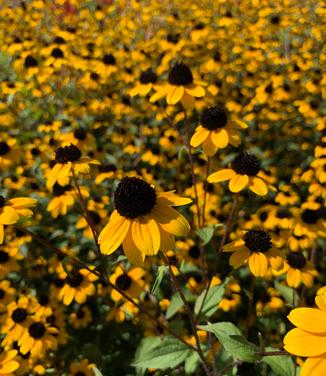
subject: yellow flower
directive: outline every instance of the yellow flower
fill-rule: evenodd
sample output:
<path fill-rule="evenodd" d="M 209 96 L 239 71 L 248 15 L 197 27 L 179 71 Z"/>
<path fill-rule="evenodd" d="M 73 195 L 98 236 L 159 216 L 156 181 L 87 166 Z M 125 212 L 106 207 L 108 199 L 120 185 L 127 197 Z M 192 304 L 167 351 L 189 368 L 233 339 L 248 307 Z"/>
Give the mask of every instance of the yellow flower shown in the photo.
<path fill-rule="evenodd" d="M 297 327 L 286 334 L 283 341 L 285 350 L 295 355 L 302 356 L 307 358 L 301 369 L 300 376 L 324 376 L 326 373 L 326 286 L 318 291 L 315 301 L 318 308 L 305 308 L 307 307 L 293 309 L 288 316 L 288 319 Z"/>
<path fill-rule="evenodd" d="M 248 262 L 250 270 L 255 277 L 263 277 L 266 275 L 269 265 L 276 270 L 282 269 L 283 265 L 283 254 L 273 245 L 271 237 L 268 233 L 262 230 L 250 230 L 244 235 L 243 239 L 236 240 L 224 246 L 223 251 L 226 252 L 233 252 L 229 261 L 230 265 L 237 268 Z"/>
<path fill-rule="evenodd" d="M 60 147 L 56 150 L 55 155 L 54 165 L 49 173 L 47 181 L 47 187 L 50 188 L 57 182 L 60 185 L 64 186 L 69 184 L 69 179 L 73 171 L 76 175 L 81 174 L 85 174 L 89 173 L 90 169 L 90 164 L 100 164 L 97 160 L 92 159 L 88 157 L 81 157 L 81 151 L 75 145 L 71 144 L 68 146 Z"/>
<path fill-rule="evenodd" d="M 70 371 L 69 376 L 83 375 L 86 376 L 93 376 L 94 374 L 93 369 L 95 366 L 95 364 L 91 363 L 89 363 L 88 359 L 83 359 L 79 362 L 73 362 L 70 367 Z"/>
<path fill-rule="evenodd" d="M 3 376 L 9 376 L 14 375 L 13 372 L 14 372 L 19 368 L 20 364 L 15 360 L 14 359 L 16 356 L 18 352 L 17 350 L 12 350 L 5 352 L 0 355 L 0 375 Z"/>
<path fill-rule="evenodd" d="M 146 70 L 147 71 L 142 72 L 139 79 L 140 83 L 133 88 L 130 92 L 130 96 L 133 97 L 137 95 L 144 96 L 146 96 L 152 89 L 157 81 L 157 77 L 155 73 L 150 69 Z"/>
<path fill-rule="evenodd" d="M 213 156 L 219 148 L 223 148 L 227 147 L 229 143 L 237 147 L 240 143 L 240 137 L 237 131 L 239 129 L 244 129 L 248 127 L 247 124 L 240 121 L 229 121 L 227 110 L 221 106 L 211 107 L 206 109 L 202 112 L 200 125 L 195 130 L 195 132 L 190 141 L 191 147 L 197 147 L 202 144 L 204 152 L 208 156 Z"/>
<path fill-rule="evenodd" d="M 24 217 L 28 217 L 32 216 L 33 212 L 29 208 L 35 206 L 37 201 L 31 198 L 21 197 L 14 198 L 6 201 L 3 196 L 0 196 L 0 243 L 2 245 L 4 237 L 4 225 L 10 225 L 14 224 L 18 222 L 19 218 Z"/>
<path fill-rule="evenodd" d="M 111 215 L 109 222 L 103 229 L 98 238 L 101 250 L 105 254 L 111 254 L 122 244 L 124 252 L 130 261 L 135 264 L 142 264 L 146 256 L 151 256 L 157 254 L 159 250 L 166 251 L 174 247 L 174 236 L 182 236 L 187 234 L 190 229 L 189 224 L 185 218 L 171 207 L 185 205 L 191 202 L 191 199 L 179 197 L 172 191 L 161 193 L 155 191 L 155 189 L 143 180 L 135 177 L 126 177 L 122 179 L 114 193 L 114 199 L 115 209 Z"/>
<path fill-rule="evenodd" d="M 231 168 L 227 169 L 223 169 L 215 172 L 208 176 L 208 183 L 216 183 L 225 181 L 229 180 L 229 188 L 231 192 L 236 193 L 240 192 L 242 190 L 247 186 L 248 186 L 250 190 L 258 195 L 262 196 L 268 194 L 268 187 L 274 189 L 273 187 L 267 184 L 265 180 L 262 176 L 260 170 L 260 162 L 255 156 L 250 154 L 246 152 L 242 152 L 236 156 L 231 165 Z"/>
<path fill-rule="evenodd" d="M 155 87 L 156 93 L 151 96 L 150 100 L 151 104 L 165 97 L 168 105 L 174 105 L 181 101 L 182 105 L 188 110 L 192 110 L 194 106 L 194 98 L 200 98 L 205 96 L 205 91 L 202 86 L 200 86 L 195 83 L 194 82 L 192 73 L 188 66 L 183 63 L 176 63 L 172 68 L 169 73 L 168 78 L 168 84 L 163 85 Z"/>

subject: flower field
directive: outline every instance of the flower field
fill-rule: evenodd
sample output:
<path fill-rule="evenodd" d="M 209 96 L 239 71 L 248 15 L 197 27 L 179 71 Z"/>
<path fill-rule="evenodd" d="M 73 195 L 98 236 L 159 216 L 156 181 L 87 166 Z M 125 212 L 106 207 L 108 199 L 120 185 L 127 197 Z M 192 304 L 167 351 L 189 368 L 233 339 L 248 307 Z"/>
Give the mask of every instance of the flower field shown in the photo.
<path fill-rule="evenodd" d="M 13 0 L 0 3 L 0 375 L 109 376 L 180 376 L 326 376 L 326 229 L 325 225 L 326 173 L 326 68 L 325 29 L 326 10 L 322 1 L 154 0 Z"/>

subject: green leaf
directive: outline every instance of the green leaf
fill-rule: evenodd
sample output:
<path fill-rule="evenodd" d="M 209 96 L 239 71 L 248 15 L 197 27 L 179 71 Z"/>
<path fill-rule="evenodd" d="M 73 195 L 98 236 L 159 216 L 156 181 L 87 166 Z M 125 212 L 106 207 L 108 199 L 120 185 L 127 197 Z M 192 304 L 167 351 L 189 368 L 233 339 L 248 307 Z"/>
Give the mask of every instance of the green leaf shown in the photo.
<path fill-rule="evenodd" d="M 247 341 L 242 335 L 240 329 L 230 322 L 221 322 L 213 324 L 210 323 L 206 326 L 199 326 L 199 328 L 213 333 L 221 343 L 227 352 L 231 353 L 235 359 L 237 359 L 249 362 L 254 362 L 261 359 L 258 347 L 254 344 Z"/>
<path fill-rule="evenodd" d="M 162 266 L 159 266 L 156 279 L 152 287 L 151 292 L 151 293 L 155 295 L 157 291 L 161 284 L 164 277 L 167 272 L 168 267 L 164 265 L 160 265 Z"/>
<path fill-rule="evenodd" d="M 161 342 L 161 338 L 159 337 L 146 337 L 141 340 L 141 341 L 136 350 L 134 363 L 138 362 L 141 359 L 152 349 L 158 346 Z M 146 367 L 142 367 L 136 366 L 136 375 L 139 376 L 143 376 L 146 372 Z"/>
<path fill-rule="evenodd" d="M 296 373 L 294 372 L 295 368 L 294 363 L 290 356 L 282 355 L 283 356 L 279 355 L 275 356 L 267 356 L 263 357 L 262 361 L 270 366 L 270 367 L 275 374 L 275 375 L 282 376 L 292 376 Z M 276 349 L 271 347 L 267 347 L 264 351 L 274 351 L 278 349 Z"/>
<path fill-rule="evenodd" d="M 274 282 L 275 287 L 290 306 L 293 307 L 293 299 L 294 301 L 294 306 L 296 306 L 299 302 L 299 297 L 297 292 L 292 288 L 281 284 L 277 281 Z M 294 295 L 294 300 L 293 297 L 293 293 Z"/>
<path fill-rule="evenodd" d="M 225 226 L 222 224 L 212 224 L 212 225 L 198 229 L 196 232 L 196 233 L 200 238 L 202 241 L 202 246 L 207 245 L 211 240 L 215 232 L 216 228 Z"/>
<path fill-rule="evenodd" d="M 170 304 L 166 312 L 166 319 L 168 320 L 175 315 L 178 311 L 183 305 L 183 302 L 181 298 L 179 293 L 177 293 L 173 295 L 171 299 Z"/>
<path fill-rule="evenodd" d="M 94 374 L 94 376 L 103 376 L 102 372 L 97 368 L 95 367 L 93 368 L 92 369 L 92 370 Z"/>
<path fill-rule="evenodd" d="M 200 362 L 200 358 L 197 352 L 193 352 L 185 361 L 185 371 L 186 375 L 194 375 L 195 372 Z"/>
<path fill-rule="evenodd" d="M 203 307 L 201 311 L 201 315 L 208 317 L 212 316 L 217 310 L 218 309 L 218 305 L 222 298 L 224 294 L 225 290 L 225 286 L 228 282 L 228 279 L 226 279 L 223 284 L 211 287 L 210 288 L 206 297 Z M 195 304 L 194 311 L 197 316 L 198 314 L 203 300 L 206 292 L 206 288 L 199 296 Z"/>
<path fill-rule="evenodd" d="M 171 336 L 167 336 L 162 338 L 156 346 L 147 348 L 146 351 L 141 351 L 141 354 L 138 353 L 133 364 L 134 367 L 149 368 L 162 369 L 173 368 L 179 365 L 185 361 L 188 357 L 192 355 L 193 351 L 191 350 L 184 344 L 177 339 Z"/>

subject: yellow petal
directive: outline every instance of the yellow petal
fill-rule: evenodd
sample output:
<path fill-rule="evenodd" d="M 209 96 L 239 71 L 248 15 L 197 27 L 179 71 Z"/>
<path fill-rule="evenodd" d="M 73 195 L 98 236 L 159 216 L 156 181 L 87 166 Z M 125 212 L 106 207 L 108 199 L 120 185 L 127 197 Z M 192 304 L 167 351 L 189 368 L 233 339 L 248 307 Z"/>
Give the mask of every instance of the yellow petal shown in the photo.
<path fill-rule="evenodd" d="M 21 208 L 32 207 L 36 205 L 37 201 L 36 199 L 24 197 L 19 197 L 11 199 L 8 202 L 15 208 Z"/>
<path fill-rule="evenodd" d="M 266 252 L 266 256 L 268 257 L 268 261 L 269 261 L 272 268 L 277 271 L 282 269 L 284 265 L 284 260 L 282 252 L 276 249 L 273 248 Z"/>
<path fill-rule="evenodd" d="M 161 242 L 160 248 L 162 252 L 166 252 L 175 248 L 175 240 L 174 235 L 165 231 L 161 226 L 159 226 Z"/>
<path fill-rule="evenodd" d="M 181 100 L 181 102 L 183 106 L 186 110 L 191 111 L 193 110 L 195 104 L 195 100 L 193 96 L 190 95 L 186 92 L 184 92 L 184 94 Z"/>
<path fill-rule="evenodd" d="M 324 312 L 326 312 L 326 294 L 320 294 L 315 297 L 315 302 L 316 304 L 319 308 L 321 310 Z"/>
<path fill-rule="evenodd" d="M 67 185 L 69 181 L 69 177 L 72 165 L 71 162 L 66 163 L 68 164 L 63 165 L 63 166 L 60 171 L 57 178 L 57 182 L 61 185 L 63 186 Z"/>
<path fill-rule="evenodd" d="M 287 273 L 287 284 L 291 287 L 296 288 L 300 285 L 301 281 L 301 271 L 298 269 L 294 269 L 290 268 Z"/>
<path fill-rule="evenodd" d="M 193 87 L 186 87 L 185 90 L 190 96 L 200 98 L 205 96 L 205 91 L 203 87 L 199 86 L 195 86 Z"/>
<path fill-rule="evenodd" d="M 193 147 L 197 147 L 204 142 L 207 137 L 209 136 L 209 131 L 200 125 L 196 128 L 195 132 L 190 141 L 190 145 Z"/>
<path fill-rule="evenodd" d="M 102 231 L 99 236 L 99 241 L 101 252 L 105 254 L 112 254 L 122 243 L 128 231 L 131 224 L 131 220 L 120 216 L 118 220 L 110 222 L 106 225 Z"/>
<path fill-rule="evenodd" d="M 230 180 L 229 183 L 229 188 L 231 192 L 235 193 L 239 192 L 244 188 L 245 188 L 249 181 L 249 177 L 246 175 L 235 174 Z"/>
<path fill-rule="evenodd" d="M 5 375 L 10 374 L 15 371 L 20 367 L 20 363 L 16 362 L 18 361 L 11 360 L 3 364 L 1 364 L 0 375 Z"/>
<path fill-rule="evenodd" d="M 4 225 L 8 225 L 16 223 L 18 221 L 19 217 L 15 209 L 9 206 L 5 206 L 0 216 L 0 224 Z"/>
<path fill-rule="evenodd" d="M 135 265 L 142 265 L 144 264 L 145 256 L 137 247 L 132 238 L 131 231 L 131 229 L 129 229 L 122 244 L 124 252 L 126 256 L 131 263 Z"/>
<path fill-rule="evenodd" d="M 147 217 L 149 216 L 145 216 L 134 220 L 132 226 L 132 237 L 134 242 L 139 250 L 146 255 L 155 255 L 159 251 L 160 243 L 160 235 L 158 227 L 154 219 Z"/>
<path fill-rule="evenodd" d="M 170 86 L 168 85 L 167 85 L 163 87 L 160 87 L 156 93 L 151 96 L 150 101 L 152 103 L 154 103 L 160 99 L 161 99 L 166 96 L 169 90 Z"/>
<path fill-rule="evenodd" d="M 232 178 L 232 177 L 236 175 L 236 173 L 234 170 L 230 169 L 223 169 L 218 171 L 217 171 L 208 176 L 207 181 L 210 183 L 216 183 L 228 180 Z"/>
<path fill-rule="evenodd" d="M 53 168 L 51 170 L 48 177 L 47 182 L 47 187 L 50 188 L 54 185 L 57 180 L 59 174 L 63 165 L 58 163 L 59 164 L 55 164 Z"/>
<path fill-rule="evenodd" d="M 286 335 L 283 340 L 285 350 L 293 354 L 300 356 L 318 356 L 325 353 L 326 345 L 326 336 L 320 336 L 312 334 L 303 330 L 299 328 L 295 328 L 290 331 Z"/>
<path fill-rule="evenodd" d="M 266 256 L 261 252 L 253 252 L 249 258 L 249 266 L 250 270 L 255 277 L 264 277 L 267 271 L 268 266 L 268 262 Z"/>
<path fill-rule="evenodd" d="M 326 313 L 318 309 L 312 308 L 308 308 L 305 307 L 293 309 L 287 317 L 295 326 L 308 332 L 319 334 L 324 334 L 326 338 Z M 325 350 L 326 353 L 326 347 Z"/>
<path fill-rule="evenodd" d="M 3 244 L 4 236 L 4 227 L 1 223 L 0 225 L 0 244 Z"/>
<path fill-rule="evenodd" d="M 232 267 L 237 268 L 244 264 L 247 261 L 250 254 L 249 250 L 245 248 L 242 248 L 242 249 L 235 251 L 231 256 L 229 262 Z"/>
<path fill-rule="evenodd" d="M 192 199 L 184 197 L 181 197 L 175 194 L 174 195 L 174 191 L 171 191 L 167 192 L 163 192 L 157 193 L 157 203 L 161 205 L 178 206 L 186 205 L 191 203 Z"/>
<path fill-rule="evenodd" d="M 229 137 L 228 132 L 224 129 L 220 129 L 220 130 L 212 132 L 211 133 L 212 140 L 216 147 L 220 148 L 224 148 L 228 145 L 229 141 Z"/>
<path fill-rule="evenodd" d="M 174 105 L 180 101 L 184 93 L 184 87 L 182 86 L 173 86 L 171 90 L 168 93 L 166 99 L 168 105 Z"/>
<path fill-rule="evenodd" d="M 213 142 L 210 134 L 204 141 L 202 145 L 204 153 L 208 156 L 212 156 L 216 153 L 217 149 L 217 148 Z"/>
<path fill-rule="evenodd" d="M 307 359 L 306 360 L 303 365 L 300 371 L 300 376 L 325 376 L 326 372 L 326 359 L 325 355 L 320 357 L 311 357 Z"/>
<path fill-rule="evenodd" d="M 236 251 L 240 248 L 242 248 L 242 246 L 246 243 L 241 239 L 237 239 L 223 246 L 223 252 L 232 252 Z"/>
<path fill-rule="evenodd" d="M 261 179 L 256 177 L 252 177 L 250 182 L 249 187 L 250 190 L 258 195 L 262 196 L 267 194 L 268 193 L 268 189 L 266 183 Z"/>
<path fill-rule="evenodd" d="M 183 216 L 170 206 L 163 206 L 156 204 L 153 210 L 152 214 L 154 218 L 165 231 L 172 234 L 176 236 L 183 236 L 187 234 L 190 230 L 190 226 L 187 220 Z"/>

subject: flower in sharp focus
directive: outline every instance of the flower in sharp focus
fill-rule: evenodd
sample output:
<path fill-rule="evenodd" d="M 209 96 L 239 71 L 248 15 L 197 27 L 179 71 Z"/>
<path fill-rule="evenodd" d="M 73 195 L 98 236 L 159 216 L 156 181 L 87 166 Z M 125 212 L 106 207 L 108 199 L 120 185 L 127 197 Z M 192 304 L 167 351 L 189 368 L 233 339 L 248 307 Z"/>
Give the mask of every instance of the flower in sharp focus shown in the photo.
<path fill-rule="evenodd" d="M 231 165 L 231 168 L 219 170 L 209 175 L 207 179 L 209 183 L 216 183 L 229 180 L 229 188 L 231 192 L 236 193 L 241 192 L 247 185 L 251 191 L 262 196 L 268 194 L 268 188 L 275 189 L 269 185 L 261 175 L 260 161 L 255 156 L 246 152 L 242 152 L 235 157 Z"/>
<path fill-rule="evenodd" d="M 3 196 L 0 196 L 0 244 L 4 243 L 3 242 L 4 236 L 4 225 L 10 225 L 14 224 L 22 217 L 29 217 L 33 215 L 33 212 L 29 208 L 35 206 L 37 202 L 35 199 L 24 197 L 19 197 L 7 200 L 7 202 Z"/>
<path fill-rule="evenodd" d="M 248 128 L 247 124 L 240 121 L 230 121 L 227 109 L 221 106 L 207 108 L 202 112 L 200 124 L 195 130 L 195 132 L 190 141 L 191 147 L 197 147 L 202 144 L 204 152 L 207 156 L 213 156 L 219 148 L 225 148 L 229 143 L 234 146 L 239 146 L 240 142 L 240 135 L 236 130 Z"/>
<path fill-rule="evenodd" d="M 19 368 L 20 364 L 14 359 L 18 353 L 18 351 L 16 350 L 9 350 L 11 351 L 3 352 L 0 356 L 0 375 L 5 376 L 9 376 L 14 375 L 13 371 L 14 372 Z"/>
<path fill-rule="evenodd" d="M 71 144 L 68 146 L 60 147 L 56 150 L 55 154 L 54 165 L 48 175 L 47 180 L 47 187 L 50 188 L 57 182 L 60 185 L 64 186 L 69 184 L 69 179 L 73 172 L 76 176 L 79 174 L 85 174 L 89 173 L 90 169 L 90 164 L 101 164 L 96 160 L 92 159 L 88 157 L 82 157 L 81 152 L 77 146 Z"/>
<path fill-rule="evenodd" d="M 223 251 L 226 252 L 233 252 L 229 261 L 230 265 L 237 268 L 248 262 L 250 270 L 255 277 L 263 277 L 266 275 L 269 265 L 276 270 L 282 269 L 283 265 L 283 256 L 281 251 L 275 248 L 270 235 L 266 231 L 260 230 L 250 230 L 244 234 L 243 238 L 234 241 L 224 246 Z"/>
<path fill-rule="evenodd" d="M 191 110 L 194 106 L 194 98 L 200 98 L 205 96 L 205 91 L 203 87 L 196 84 L 194 81 L 192 73 L 188 66 L 183 63 L 178 62 L 171 69 L 168 76 L 168 83 L 164 85 L 160 86 L 158 85 L 155 87 L 156 93 L 151 96 L 150 100 L 151 104 L 165 97 L 168 105 L 174 105 L 181 101 L 182 105 L 187 109 Z"/>
<path fill-rule="evenodd" d="M 301 369 L 300 376 L 322 376 L 326 374 L 326 286 L 325 286 L 318 290 L 315 301 L 318 308 L 301 307 L 293 309 L 288 316 L 288 318 L 296 327 L 288 332 L 284 338 L 284 349 L 294 355 L 307 357 Z"/>
<path fill-rule="evenodd" d="M 172 191 L 162 193 L 156 192 L 154 188 L 142 179 L 134 177 L 126 177 L 121 180 L 114 193 L 114 199 L 115 209 L 111 215 L 109 222 L 103 229 L 98 238 L 102 253 L 107 254 L 111 254 L 122 244 L 124 252 L 130 261 L 135 264 L 142 264 L 147 256 L 151 256 L 157 254 L 159 250 L 165 252 L 174 247 L 174 236 L 183 236 L 187 234 L 190 229 L 189 224 L 185 218 L 172 207 L 189 204 L 191 199 L 179 197 Z"/>

